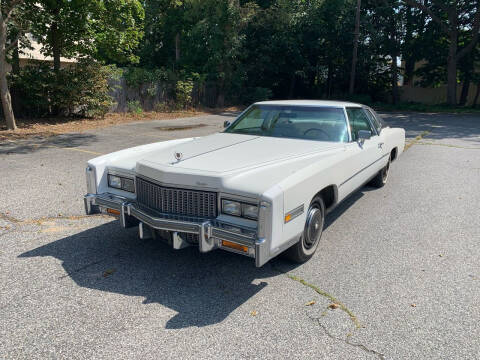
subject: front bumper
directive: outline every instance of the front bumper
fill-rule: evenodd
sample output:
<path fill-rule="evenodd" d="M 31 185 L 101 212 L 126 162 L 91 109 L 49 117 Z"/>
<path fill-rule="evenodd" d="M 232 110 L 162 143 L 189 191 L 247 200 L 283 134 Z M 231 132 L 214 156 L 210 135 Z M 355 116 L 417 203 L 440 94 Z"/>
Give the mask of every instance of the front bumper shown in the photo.
<path fill-rule="evenodd" d="M 197 234 L 199 240 L 198 244 L 200 252 L 208 252 L 218 248 L 254 258 L 257 267 L 264 265 L 270 258 L 268 243 L 263 235 L 264 225 L 257 228 L 250 228 L 222 222 L 215 219 L 202 219 L 159 213 L 144 207 L 132 200 L 112 194 L 88 194 L 84 196 L 85 210 L 88 215 L 107 209 L 116 210 L 119 215 L 121 225 L 125 228 L 139 224 L 140 237 L 144 237 L 145 225 L 153 229 L 173 232 L 173 242 L 174 248 L 183 248 L 186 243 L 179 244 L 175 242 L 180 240 L 177 233 Z M 266 206 L 261 204 L 260 209 L 259 224 L 266 215 Z M 226 246 L 226 242 L 230 243 L 230 246 Z M 238 246 L 231 247 L 231 243 Z"/>

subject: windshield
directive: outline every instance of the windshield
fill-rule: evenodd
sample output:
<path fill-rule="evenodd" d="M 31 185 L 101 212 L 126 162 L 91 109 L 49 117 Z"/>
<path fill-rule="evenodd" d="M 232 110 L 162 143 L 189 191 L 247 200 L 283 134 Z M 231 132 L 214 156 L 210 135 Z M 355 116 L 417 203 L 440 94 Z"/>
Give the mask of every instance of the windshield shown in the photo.
<path fill-rule="evenodd" d="M 323 141 L 340 142 L 348 142 L 348 132 L 343 108 L 302 106 L 253 105 L 228 128 L 225 132 L 230 133 L 245 134 L 263 136 L 291 138 Z"/>

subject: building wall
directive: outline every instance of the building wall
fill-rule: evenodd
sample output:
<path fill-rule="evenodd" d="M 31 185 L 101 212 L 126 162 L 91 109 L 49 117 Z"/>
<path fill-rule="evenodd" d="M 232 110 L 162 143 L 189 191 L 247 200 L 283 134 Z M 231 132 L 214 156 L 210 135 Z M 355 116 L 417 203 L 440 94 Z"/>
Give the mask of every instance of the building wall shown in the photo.
<path fill-rule="evenodd" d="M 447 92 L 447 88 L 446 85 L 442 85 L 442 86 L 434 88 L 424 88 L 420 87 L 404 86 L 400 87 L 400 100 L 403 102 L 414 102 L 426 104 L 439 104 L 447 102 L 446 96 Z M 477 86 L 471 83 L 467 100 L 467 105 L 472 105 L 474 97 L 477 90 Z M 457 99 L 459 99 L 461 93 L 462 85 L 461 83 L 457 85 Z"/>

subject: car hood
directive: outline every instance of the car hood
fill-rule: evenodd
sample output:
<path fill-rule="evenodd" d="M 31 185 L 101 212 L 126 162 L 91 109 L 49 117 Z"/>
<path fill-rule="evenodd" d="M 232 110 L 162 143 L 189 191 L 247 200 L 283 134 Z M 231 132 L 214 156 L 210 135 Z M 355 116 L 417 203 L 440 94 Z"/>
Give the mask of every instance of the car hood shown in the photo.
<path fill-rule="evenodd" d="M 304 140 L 256 136 L 224 133 L 219 133 L 178 144 L 165 150 L 149 154 L 138 161 L 146 165 L 168 167 L 177 169 L 194 170 L 212 173 L 229 173 L 264 165 L 273 162 L 301 157 L 310 154 L 337 148 L 344 145 L 328 142 L 310 141 Z M 176 155 L 180 158 L 177 161 Z"/>
<path fill-rule="evenodd" d="M 344 144 L 336 143 L 283 138 L 263 137 L 235 134 L 220 133 L 175 144 L 159 151 L 150 152 L 137 160 L 136 167 L 137 174 L 168 184 L 179 186 L 185 185 L 249 195 L 258 195 L 287 177 L 299 169 L 309 165 L 323 157 L 327 157 L 344 149 Z M 180 159 L 176 160 L 175 153 Z"/>

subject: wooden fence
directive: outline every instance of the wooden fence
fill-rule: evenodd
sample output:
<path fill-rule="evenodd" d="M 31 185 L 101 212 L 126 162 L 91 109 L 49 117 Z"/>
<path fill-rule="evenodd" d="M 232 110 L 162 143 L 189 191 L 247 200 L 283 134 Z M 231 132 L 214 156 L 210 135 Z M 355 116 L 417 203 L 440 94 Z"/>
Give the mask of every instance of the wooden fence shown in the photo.
<path fill-rule="evenodd" d="M 175 89 L 174 84 L 165 82 L 147 83 L 136 86 L 128 86 L 124 78 L 110 80 L 110 96 L 113 98 L 114 104 L 109 112 L 125 112 L 129 110 L 129 103 L 138 102 L 143 111 L 150 111 L 161 110 L 164 106 L 175 103 Z M 208 107 L 216 107 L 217 95 L 216 87 L 214 83 L 195 83 L 192 92 L 192 105 L 196 106 L 200 105 Z"/>

